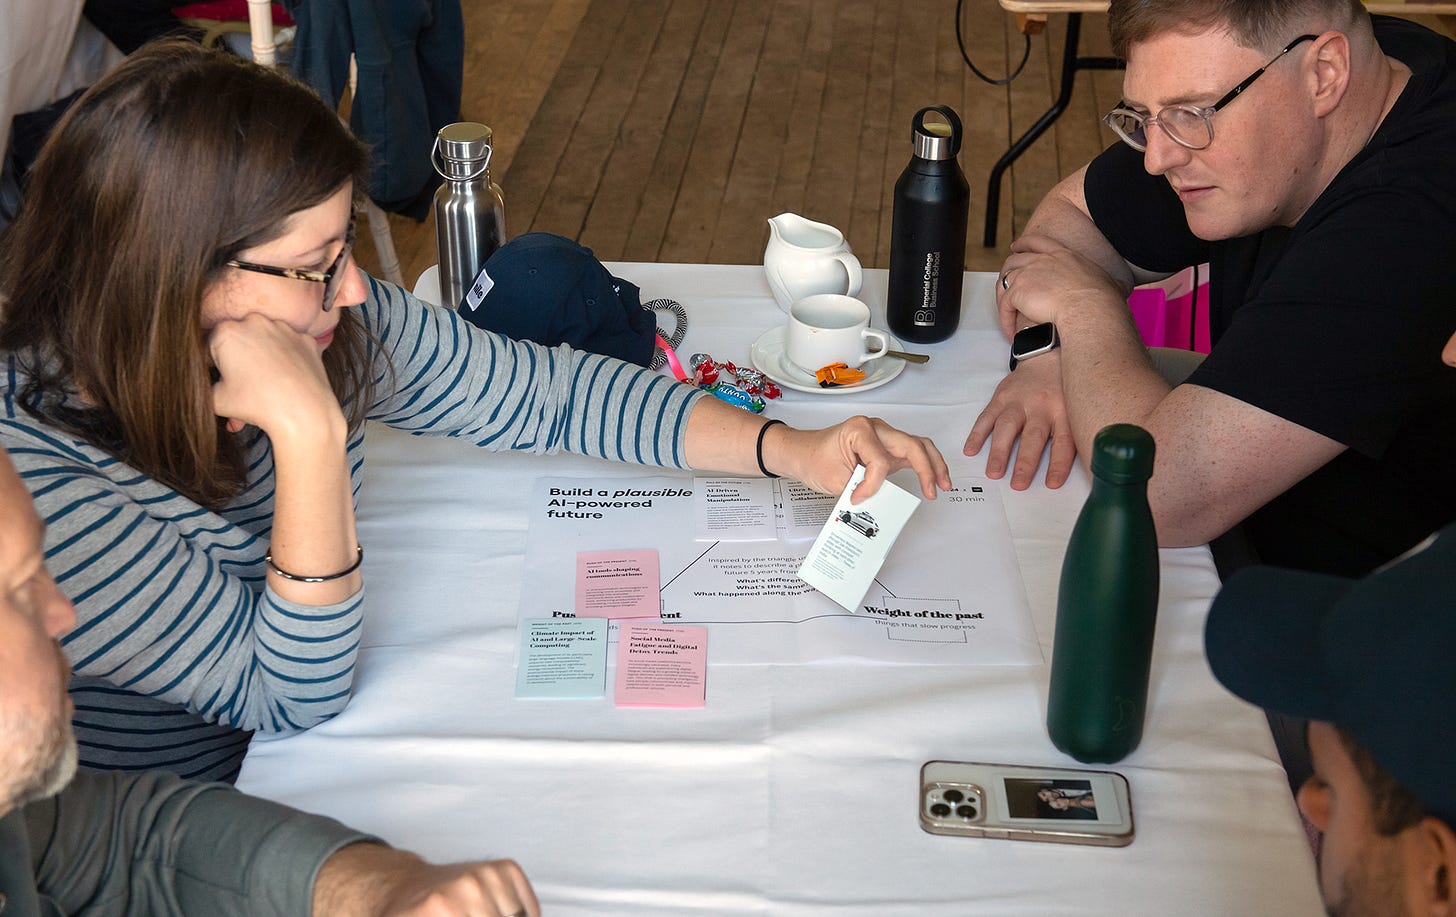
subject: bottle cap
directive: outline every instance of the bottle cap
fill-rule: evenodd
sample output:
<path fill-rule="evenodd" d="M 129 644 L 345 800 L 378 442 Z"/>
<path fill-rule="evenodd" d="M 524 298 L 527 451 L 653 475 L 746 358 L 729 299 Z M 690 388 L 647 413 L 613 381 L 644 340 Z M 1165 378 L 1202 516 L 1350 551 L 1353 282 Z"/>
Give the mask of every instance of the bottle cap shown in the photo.
<path fill-rule="evenodd" d="M 445 126 L 438 131 L 438 147 L 442 156 L 448 159 L 463 161 L 477 161 L 486 157 L 490 153 L 493 135 L 491 128 L 483 124 L 475 122 L 456 122 Z"/>
<path fill-rule="evenodd" d="M 913 132 L 914 148 L 914 155 L 922 159 L 941 160 L 953 158 L 951 129 L 947 124 L 929 123 Z"/>
<path fill-rule="evenodd" d="M 1094 440 L 1091 461 L 1091 470 L 1094 476 L 1114 484 L 1134 484 L 1146 482 L 1152 475 L 1155 455 L 1155 443 L 1150 434 L 1141 427 L 1130 424 L 1112 424 L 1099 431 Z"/>
<path fill-rule="evenodd" d="M 912 139 L 914 155 L 918 158 L 932 160 L 951 160 L 960 152 L 962 125 L 954 110 L 946 106 L 929 106 L 918 111 L 912 121 Z M 925 122 L 925 116 L 933 112 L 944 118 L 944 122 Z"/>

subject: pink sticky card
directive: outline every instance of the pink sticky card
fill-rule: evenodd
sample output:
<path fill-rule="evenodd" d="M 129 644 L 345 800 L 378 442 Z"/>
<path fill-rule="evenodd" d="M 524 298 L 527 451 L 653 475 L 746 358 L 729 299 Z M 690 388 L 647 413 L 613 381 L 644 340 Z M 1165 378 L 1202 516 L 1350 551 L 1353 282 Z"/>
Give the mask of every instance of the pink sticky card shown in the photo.
<path fill-rule="evenodd" d="M 615 706 L 699 708 L 705 705 L 707 627 L 702 626 L 625 623 L 620 626 L 615 691 Z"/>
<path fill-rule="evenodd" d="M 659 555 L 656 549 L 624 549 L 618 550 L 579 552 L 577 556 L 576 597 L 576 613 L 578 617 L 627 618 L 657 618 L 661 613 Z"/>

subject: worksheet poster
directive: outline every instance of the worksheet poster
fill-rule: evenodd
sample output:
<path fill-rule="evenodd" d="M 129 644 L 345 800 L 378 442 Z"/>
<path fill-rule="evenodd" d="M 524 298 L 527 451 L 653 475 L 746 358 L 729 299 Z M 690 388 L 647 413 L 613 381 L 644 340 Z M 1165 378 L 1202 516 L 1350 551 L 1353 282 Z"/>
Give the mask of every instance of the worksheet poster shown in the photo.
<path fill-rule="evenodd" d="M 798 578 L 796 572 L 835 502 L 794 482 L 775 479 L 763 498 L 780 534 L 775 540 L 700 540 L 702 506 L 695 526 L 694 490 L 727 480 L 662 476 L 635 478 L 538 478 L 531 501 L 521 620 L 573 616 L 578 552 L 655 548 L 660 558 L 662 620 L 707 625 L 714 664 L 791 663 L 835 659 L 864 659 L 906 664 L 1035 665 L 1043 661 L 998 491 L 987 482 L 961 474 L 955 489 L 919 506 L 856 611 L 848 612 Z M 912 473 L 903 472 L 891 478 L 915 494 L 920 490 Z M 613 620 L 609 639 L 615 641 L 619 622 Z"/>

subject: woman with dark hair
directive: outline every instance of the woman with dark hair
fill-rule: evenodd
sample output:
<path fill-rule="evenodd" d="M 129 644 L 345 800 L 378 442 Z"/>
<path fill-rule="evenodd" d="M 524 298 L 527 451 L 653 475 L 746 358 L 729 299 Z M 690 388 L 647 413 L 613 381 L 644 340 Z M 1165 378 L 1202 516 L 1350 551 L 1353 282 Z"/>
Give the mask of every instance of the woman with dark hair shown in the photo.
<path fill-rule="evenodd" d="M 0 434 L 47 521 L 47 561 L 78 608 L 79 625 L 65 638 L 83 763 L 112 769 L 165 768 L 190 777 L 235 778 L 251 731 L 309 727 L 337 713 L 348 702 L 363 598 L 353 501 L 361 480 L 365 418 L 423 434 L 461 436 L 486 448 L 550 453 L 565 449 L 614 460 L 745 473 L 779 471 L 831 493 L 843 486 L 856 462 L 867 465 L 866 495 L 896 468 L 914 467 L 927 499 L 950 484 L 945 465 L 932 443 L 863 417 L 817 432 L 768 423 L 664 377 L 604 356 L 511 341 L 361 274 L 351 259 L 351 204 L 367 161 L 366 152 L 312 92 L 284 75 L 180 42 L 144 48 L 88 92 L 60 123 L 32 172 L 26 207 L 0 246 Z"/>
<path fill-rule="evenodd" d="M 1037 790 L 1037 816 L 1045 818 L 1084 819 L 1097 819 L 1095 798 L 1091 790 L 1069 790 L 1047 785 Z"/>

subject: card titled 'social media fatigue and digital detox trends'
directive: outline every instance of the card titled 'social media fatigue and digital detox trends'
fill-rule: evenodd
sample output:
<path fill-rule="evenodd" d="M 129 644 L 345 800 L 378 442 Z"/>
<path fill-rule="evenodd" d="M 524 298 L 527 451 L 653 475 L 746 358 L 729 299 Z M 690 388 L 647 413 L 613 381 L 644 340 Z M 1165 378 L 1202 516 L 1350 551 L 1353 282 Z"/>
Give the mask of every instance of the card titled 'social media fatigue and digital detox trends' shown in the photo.
<path fill-rule="evenodd" d="M 707 627 L 630 622 L 623 622 L 619 636 L 615 700 L 617 706 L 677 707 L 682 708 L 705 706 Z"/>

